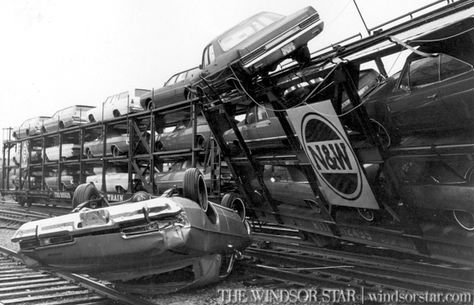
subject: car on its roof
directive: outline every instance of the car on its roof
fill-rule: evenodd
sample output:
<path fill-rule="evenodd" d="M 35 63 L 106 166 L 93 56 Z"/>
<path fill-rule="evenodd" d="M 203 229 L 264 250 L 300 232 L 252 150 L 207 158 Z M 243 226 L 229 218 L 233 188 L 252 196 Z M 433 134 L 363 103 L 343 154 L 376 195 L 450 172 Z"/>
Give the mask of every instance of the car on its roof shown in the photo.
<path fill-rule="evenodd" d="M 88 123 L 87 117 L 86 113 L 90 110 L 96 107 L 93 106 L 81 105 L 75 105 L 60 110 L 56 112 L 48 119 L 43 122 L 42 132 L 54 132 L 64 128 L 86 124 Z"/>
<path fill-rule="evenodd" d="M 143 192 L 139 192 L 128 201 L 95 209 L 88 208 L 93 200 L 95 205 L 102 206 L 103 202 L 97 190 L 88 184 L 82 184 L 76 189 L 75 195 L 87 200 L 75 208 L 77 212 L 23 224 L 12 237 L 12 242 L 19 242 L 20 252 L 28 265 L 40 265 L 70 272 L 87 274 L 96 278 L 120 284 L 126 281 L 149 276 L 159 276 L 173 271 L 187 270 L 188 278 L 183 279 L 187 287 L 208 284 L 226 277 L 232 269 L 236 253 L 245 249 L 250 243 L 250 228 L 244 216 L 230 208 L 209 202 L 196 169 L 190 169 L 189 176 L 195 178 L 184 186 L 186 190 L 182 195 L 163 196 L 154 198 Z"/>
<path fill-rule="evenodd" d="M 300 62 L 308 62 L 310 55 L 307 46 L 308 41 L 319 34 L 323 29 L 324 23 L 320 20 L 319 15 L 313 7 L 308 6 L 288 16 L 284 16 L 269 12 L 261 12 L 243 21 L 217 37 L 204 48 L 200 67 L 202 70 L 201 75 L 205 80 L 199 79 L 191 85 L 201 91 L 211 92 L 206 88 L 221 81 L 225 81 L 230 77 L 255 75 L 261 72 L 274 70 L 278 64 L 285 59 L 291 57 Z"/>
<path fill-rule="evenodd" d="M 167 80 L 162 88 L 152 91 L 143 95 L 140 100 L 141 106 L 145 109 L 149 109 L 160 108 L 175 103 L 191 99 L 193 95 L 189 89 L 189 85 L 199 77 L 200 71 L 199 67 L 195 67 L 175 74 Z"/>
<path fill-rule="evenodd" d="M 107 97 L 106 100 L 95 108 L 88 111 L 86 115 L 90 123 L 104 121 L 113 119 L 130 113 L 139 112 L 144 110 L 141 106 L 140 101 L 142 96 L 150 92 L 150 90 L 144 89 L 132 89 L 127 91 L 126 91 Z"/>
<path fill-rule="evenodd" d="M 39 117 L 34 117 L 26 120 L 18 127 L 17 128 L 13 128 L 13 131 L 12 136 L 16 139 L 20 139 L 29 136 L 37 135 L 41 133 L 41 129 L 45 120 L 51 118 L 47 116 L 37 116 Z"/>

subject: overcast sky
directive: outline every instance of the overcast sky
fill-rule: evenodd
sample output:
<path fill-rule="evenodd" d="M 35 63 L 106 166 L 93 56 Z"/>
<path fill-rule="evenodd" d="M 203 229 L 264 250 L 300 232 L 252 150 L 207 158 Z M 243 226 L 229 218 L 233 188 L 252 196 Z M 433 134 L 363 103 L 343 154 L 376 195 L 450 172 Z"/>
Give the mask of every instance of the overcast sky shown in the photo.
<path fill-rule="evenodd" d="M 270 11 L 282 14 L 288 14 L 309 5 L 317 9 L 325 23 L 324 32 L 309 43 L 310 50 L 316 50 L 357 33 L 366 33 L 352 0 L 243 0 L 236 1 L 220 0 L 171 1 L 145 0 L 70 0 L 1 0 L 0 5 L 0 34 L 2 45 L 0 52 L 0 128 L 15 127 L 28 118 L 40 115 L 52 115 L 56 110 L 77 104 L 98 105 L 108 96 L 132 88 L 159 88 L 172 74 L 199 64 L 203 47 L 214 37 L 244 19 L 260 11 Z M 428 0 L 356 0 L 369 28 L 434 1 Z"/>

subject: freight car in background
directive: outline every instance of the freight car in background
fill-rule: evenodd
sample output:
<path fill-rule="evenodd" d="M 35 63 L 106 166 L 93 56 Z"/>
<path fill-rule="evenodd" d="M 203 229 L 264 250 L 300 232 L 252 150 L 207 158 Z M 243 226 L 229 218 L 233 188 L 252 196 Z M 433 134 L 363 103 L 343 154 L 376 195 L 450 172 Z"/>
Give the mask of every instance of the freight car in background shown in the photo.
<path fill-rule="evenodd" d="M 166 187 L 181 187 L 179 183 L 173 181 L 177 173 L 174 163 L 181 162 L 189 166 L 200 164 L 207 180 L 210 194 L 218 199 L 221 195 L 220 162 L 218 148 L 211 140 L 211 134 L 208 127 L 204 135 L 193 130 L 194 122 L 200 125 L 199 130 L 206 128 L 201 121 L 198 122 L 193 101 L 185 100 L 173 106 L 165 112 L 160 109 L 134 111 L 124 115 L 90 123 L 84 119 L 76 118 L 77 123 L 53 130 L 44 128 L 41 121 L 37 127 L 32 127 L 39 132 L 17 138 L 12 137 L 11 128 L 4 132 L 5 141 L 3 146 L 2 195 L 10 195 L 21 205 L 30 205 L 34 203 L 48 204 L 72 208 L 72 199 L 75 188 L 80 184 L 87 182 L 92 183 L 107 196 L 109 201 L 124 201 L 137 191 L 144 190 L 156 195 L 161 194 Z M 165 138 L 180 142 L 181 146 L 175 149 L 171 146 L 164 149 L 160 140 Z M 184 122 L 189 129 L 184 138 L 176 131 Z M 122 94 L 122 102 L 127 103 L 128 99 Z M 55 119 L 63 121 L 69 119 L 62 117 Z M 91 113 L 80 113 L 86 117 Z"/>

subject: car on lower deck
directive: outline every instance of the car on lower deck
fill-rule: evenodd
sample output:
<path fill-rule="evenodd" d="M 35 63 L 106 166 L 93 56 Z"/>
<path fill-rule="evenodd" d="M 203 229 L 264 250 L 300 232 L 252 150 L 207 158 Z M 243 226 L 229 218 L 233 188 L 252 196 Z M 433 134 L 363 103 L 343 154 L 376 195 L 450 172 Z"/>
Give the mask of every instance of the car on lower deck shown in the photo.
<path fill-rule="evenodd" d="M 424 44 L 408 56 L 401 72 L 387 79 L 386 83 L 377 88 L 364 102 L 369 116 L 384 125 L 391 137 L 394 143 L 400 142 L 406 136 L 437 136 L 441 134 L 455 135 L 474 131 L 474 52 L 474 31 L 472 27 L 474 18 L 471 18 L 471 29 L 461 34 L 445 40 Z"/>

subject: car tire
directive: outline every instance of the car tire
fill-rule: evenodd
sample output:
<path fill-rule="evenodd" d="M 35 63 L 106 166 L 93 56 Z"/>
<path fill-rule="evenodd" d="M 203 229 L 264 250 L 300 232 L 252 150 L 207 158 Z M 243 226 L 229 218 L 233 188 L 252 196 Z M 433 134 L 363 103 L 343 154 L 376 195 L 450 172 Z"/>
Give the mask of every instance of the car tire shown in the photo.
<path fill-rule="evenodd" d="M 117 146 L 113 146 L 112 145 L 111 152 L 113 156 L 114 157 L 116 158 L 120 156 L 120 151 Z"/>
<path fill-rule="evenodd" d="M 115 118 L 122 116 L 121 115 L 119 111 L 115 109 L 113 112 L 114 119 Z"/>
<path fill-rule="evenodd" d="M 59 129 L 64 129 L 65 127 L 63 120 L 62 122 L 61 120 L 58 124 Z"/>
<path fill-rule="evenodd" d="M 88 159 L 92 159 L 93 157 L 93 156 L 90 150 L 87 150 L 86 153 L 86 155 Z"/>
<path fill-rule="evenodd" d="M 163 145 L 161 141 L 157 141 L 156 143 L 155 141 L 155 151 L 162 151 L 163 149 Z"/>
<path fill-rule="evenodd" d="M 228 277 L 233 270 L 234 265 L 236 257 L 236 253 L 222 253 L 220 254 L 221 258 L 221 265 L 219 271 L 219 278 L 222 279 Z"/>
<path fill-rule="evenodd" d="M 245 205 L 242 199 L 239 195 L 239 194 L 232 192 L 228 193 L 226 193 L 223 197 L 221 201 L 221 205 L 236 211 L 242 221 L 245 221 L 246 217 L 246 210 Z"/>
<path fill-rule="evenodd" d="M 152 199 L 152 195 L 144 191 L 140 191 L 133 194 L 130 200 L 132 202 L 137 202 L 144 201 Z"/>
<path fill-rule="evenodd" d="M 202 174 L 199 169 L 195 168 L 190 168 L 185 171 L 184 175 L 183 188 L 183 196 L 199 204 L 204 212 L 206 212 L 209 206 L 207 190 L 205 182 Z"/>
<path fill-rule="evenodd" d="M 196 148 L 203 150 L 207 149 L 206 148 L 206 144 L 207 144 L 203 136 L 199 135 L 196 138 L 195 144 L 196 142 Z"/>
<path fill-rule="evenodd" d="M 474 214 L 466 211 L 454 210 L 453 211 L 453 216 L 457 224 L 462 228 L 467 231 L 474 231 Z"/>
<path fill-rule="evenodd" d="M 152 110 L 155 108 L 154 105 L 153 101 L 149 101 L 147 105 L 147 109 L 151 111 Z"/>
<path fill-rule="evenodd" d="M 96 121 L 93 115 L 91 113 L 88 117 L 89 122 L 92 123 L 96 122 Z"/>
<path fill-rule="evenodd" d="M 74 192 L 73 196 L 72 205 L 73 203 L 73 208 L 75 208 L 80 204 L 87 201 L 100 198 L 100 193 L 98 189 L 91 183 L 85 183 L 79 185 Z"/>

